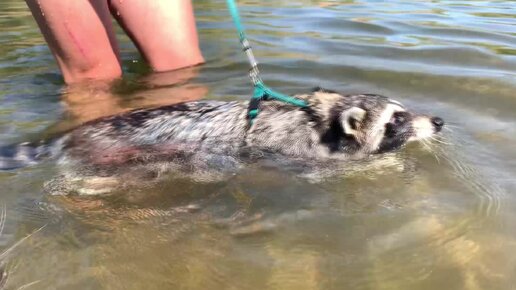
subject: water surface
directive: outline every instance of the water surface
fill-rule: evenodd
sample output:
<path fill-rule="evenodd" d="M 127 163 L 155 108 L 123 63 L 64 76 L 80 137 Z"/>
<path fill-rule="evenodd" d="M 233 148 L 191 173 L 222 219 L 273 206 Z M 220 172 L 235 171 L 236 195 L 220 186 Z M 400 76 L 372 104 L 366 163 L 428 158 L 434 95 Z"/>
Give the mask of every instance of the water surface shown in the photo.
<path fill-rule="evenodd" d="M 6 289 L 211 289 L 515 289 L 516 285 L 516 179 L 516 116 L 516 10 L 512 0 L 486 1 L 317 1 L 287 0 L 283 1 L 239 1 L 241 13 L 262 68 L 264 82 L 283 92 L 294 94 L 319 86 L 349 92 L 382 93 L 404 102 L 408 107 L 443 117 L 448 123 L 442 140 L 429 146 L 411 146 L 384 159 L 383 163 L 314 184 L 276 168 L 248 168 L 229 181 L 206 185 L 174 180 L 149 188 L 130 189 L 107 197 L 52 197 L 43 191 L 43 184 L 55 175 L 55 165 L 50 162 L 14 171 L 0 172 L 0 202 L 6 209 L 0 242 L 0 250 L 6 250 L 21 241 L 13 250 L 1 256 L 7 276 Z M 23 1 L 5 0 L 0 3 L 0 142 L 7 144 L 63 130 L 93 118 L 136 108 L 200 98 L 227 100 L 248 98 L 251 90 L 246 74 L 247 66 L 223 1 L 194 1 L 206 65 L 171 73 L 152 74 L 129 40 L 119 31 L 125 77 L 112 87 L 65 87 L 52 57 Z"/>

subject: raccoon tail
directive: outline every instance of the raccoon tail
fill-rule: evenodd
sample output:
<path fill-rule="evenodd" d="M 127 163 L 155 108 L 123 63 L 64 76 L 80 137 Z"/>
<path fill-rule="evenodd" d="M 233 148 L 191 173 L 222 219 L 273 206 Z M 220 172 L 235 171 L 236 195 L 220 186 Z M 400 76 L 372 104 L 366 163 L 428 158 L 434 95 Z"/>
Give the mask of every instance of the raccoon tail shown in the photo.
<path fill-rule="evenodd" d="M 13 144 L 4 146 L 0 146 L 0 170 L 11 170 L 36 164 L 40 161 L 44 159 L 53 155 L 51 151 L 51 146 L 53 142 L 49 143 L 43 142 L 34 143 L 28 142 L 23 142 L 25 143 Z"/>

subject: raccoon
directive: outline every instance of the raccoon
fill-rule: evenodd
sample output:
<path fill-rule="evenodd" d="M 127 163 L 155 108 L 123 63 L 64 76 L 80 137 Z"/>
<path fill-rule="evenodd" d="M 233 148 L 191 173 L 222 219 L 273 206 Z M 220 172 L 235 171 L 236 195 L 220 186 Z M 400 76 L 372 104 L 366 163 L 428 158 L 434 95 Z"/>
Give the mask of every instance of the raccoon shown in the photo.
<path fill-rule="evenodd" d="M 59 165 L 71 168 L 83 167 L 107 175 L 109 171 L 117 168 L 147 164 L 158 164 L 178 169 L 199 167 L 204 168 L 230 165 L 242 159 L 270 154 L 298 160 L 304 163 L 355 160 L 374 154 L 380 154 L 397 150 L 410 142 L 431 137 L 442 129 L 444 122 L 441 118 L 415 114 L 407 110 L 401 103 L 381 95 L 369 94 L 347 95 L 317 87 L 311 93 L 294 96 L 308 103 L 307 107 L 298 107 L 272 100 L 260 101 L 260 112 L 251 124 L 247 114 L 248 102 L 232 101 L 195 101 L 148 109 L 140 109 L 91 121 L 40 145 L 29 143 L 4 148 L 3 156 L 0 160 L 0 168 L 8 169 L 32 164 L 46 157 L 56 158 Z"/>

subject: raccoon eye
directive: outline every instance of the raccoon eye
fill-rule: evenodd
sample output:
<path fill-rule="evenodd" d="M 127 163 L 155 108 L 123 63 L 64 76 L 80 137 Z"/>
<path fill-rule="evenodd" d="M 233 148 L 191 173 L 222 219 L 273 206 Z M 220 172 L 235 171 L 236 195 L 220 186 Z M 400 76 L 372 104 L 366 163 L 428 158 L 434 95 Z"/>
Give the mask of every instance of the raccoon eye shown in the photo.
<path fill-rule="evenodd" d="M 391 122 L 395 124 L 395 125 L 399 125 L 404 123 L 406 121 L 406 117 L 405 117 L 403 112 L 398 112 L 394 113 L 391 119 Z"/>
<path fill-rule="evenodd" d="M 350 118 L 348 121 L 350 126 L 353 130 L 357 130 L 359 121 L 353 118 Z"/>
<path fill-rule="evenodd" d="M 385 127 L 385 131 L 384 136 L 391 138 L 395 136 L 397 134 L 397 130 L 396 129 L 392 123 L 387 123 Z"/>

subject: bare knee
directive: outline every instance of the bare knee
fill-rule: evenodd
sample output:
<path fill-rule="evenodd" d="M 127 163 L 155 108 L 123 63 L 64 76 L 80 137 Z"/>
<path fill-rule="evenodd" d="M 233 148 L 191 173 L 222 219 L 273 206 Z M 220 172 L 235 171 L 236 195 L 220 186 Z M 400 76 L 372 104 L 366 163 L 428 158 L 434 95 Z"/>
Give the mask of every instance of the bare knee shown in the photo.
<path fill-rule="evenodd" d="M 70 83 L 77 82 L 87 79 L 110 79 L 119 77 L 122 73 L 118 56 L 118 50 L 106 1 L 98 0 L 77 0 L 71 1 L 51 0 L 42 1 L 26 0 L 29 7 L 56 60 L 66 82 Z"/>

